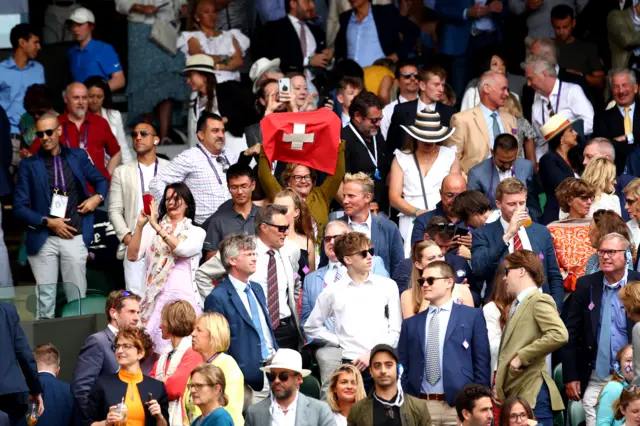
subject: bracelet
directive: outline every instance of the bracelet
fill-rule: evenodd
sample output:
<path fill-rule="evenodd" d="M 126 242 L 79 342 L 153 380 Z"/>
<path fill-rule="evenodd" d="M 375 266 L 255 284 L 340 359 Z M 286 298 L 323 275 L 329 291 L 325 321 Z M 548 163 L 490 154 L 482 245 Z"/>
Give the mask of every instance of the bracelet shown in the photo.
<path fill-rule="evenodd" d="M 417 212 L 418 213 L 420 209 L 419 208 L 415 208 L 414 213 L 413 211 L 413 216 L 417 216 Z"/>

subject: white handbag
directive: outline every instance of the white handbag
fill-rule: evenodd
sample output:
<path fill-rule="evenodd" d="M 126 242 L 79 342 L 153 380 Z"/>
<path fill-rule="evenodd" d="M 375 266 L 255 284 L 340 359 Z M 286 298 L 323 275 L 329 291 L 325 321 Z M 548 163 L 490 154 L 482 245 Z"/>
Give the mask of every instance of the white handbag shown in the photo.
<path fill-rule="evenodd" d="M 173 22 L 168 22 L 156 19 L 152 27 L 150 36 L 150 40 L 155 43 L 158 47 L 171 56 L 176 56 L 177 52 L 177 43 L 179 32 L 179 21 L 177 21 L 177 26 L 175 26 Z"/>

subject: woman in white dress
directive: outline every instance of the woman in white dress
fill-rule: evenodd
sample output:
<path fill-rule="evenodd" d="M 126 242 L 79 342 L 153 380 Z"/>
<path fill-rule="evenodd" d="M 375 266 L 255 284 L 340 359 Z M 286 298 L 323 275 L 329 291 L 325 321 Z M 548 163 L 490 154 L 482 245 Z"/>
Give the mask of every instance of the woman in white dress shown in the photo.
<path fill-rule="evenodd" d="M 592 217 L 593 213 L 601 209 L 614 211 L 621 216 L 620 200 L 615 191 L 616 175 L 616 166 L 611 160 L 604 158 L 598 158 L 590 161 L 581 178 L 596 188 L 595 198 L 590 208 L 589 217 Z"/>
<path fill-rule="evenodd" d="M 438 112 L 417 112 L 415 124 L 409 127 L 401 126 L 409 135 L 407 148 L 402 151 L 396 150 L 394 159 L 392 163 L 389 182 L 389 199 L 392 206 L 400 211 L 399 228 L 404 241 L 404 247 L 405 257 L 409 257 L 411 250 L 410 238 L 415 218 L 420 215 L 436 208 L 436 204 L 440 202 L 440 188 L 443 179 L 450 173 L 460 173 L 460 166 L 456 154 L 456 147 L 447 147 L 442 145 L 454 132 L 456 128 L 449 128 L 441 125 Z"/>
<path fill-rule="evenodd" d="M 335 370 L 330 378 L 329 388 L 327 394 L 327 402 L 333 412 L 337 426 L 347 426 L 347 419 L 352 406 L 359 401 L 366 397 L 363 381 L 360 371 L 354 366 L 349 364 L 344 364 Z"/>
<path fill-rule="evenodd" d="M 133 157 L 126 138 L 120 111 L 111 108 L 112 104 L 111 91 L 106 80 L 99 76 L 91 76 L 84 83 L 88 90 L 88 107 L 89 111 L 106 119 L 109 124 L 111 130 L 118 142 L 122 158 L 121 164 L 125 164 L 133 160 Z M 105 157 L 105 161 L 109 162 L 109 158 Z"/>

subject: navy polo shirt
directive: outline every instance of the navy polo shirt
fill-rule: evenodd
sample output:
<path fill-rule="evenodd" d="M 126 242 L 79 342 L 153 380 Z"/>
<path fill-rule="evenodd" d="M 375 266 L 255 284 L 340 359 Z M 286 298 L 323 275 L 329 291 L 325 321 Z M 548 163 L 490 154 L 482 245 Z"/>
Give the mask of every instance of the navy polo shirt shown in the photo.
<path fill-rule="evenodd" d="M 68 57 L 70 69 L 74 81 L 84 82 L 89 76 L 100 76 L 109 81 L 111 75 L 119 71 L 123 71 L 119 58 L 113 47 L 109 44 L 97 40 L 91 39 L 89 43 L 82 50 L 77 44 L 70 48 L 68 52 Z"/>

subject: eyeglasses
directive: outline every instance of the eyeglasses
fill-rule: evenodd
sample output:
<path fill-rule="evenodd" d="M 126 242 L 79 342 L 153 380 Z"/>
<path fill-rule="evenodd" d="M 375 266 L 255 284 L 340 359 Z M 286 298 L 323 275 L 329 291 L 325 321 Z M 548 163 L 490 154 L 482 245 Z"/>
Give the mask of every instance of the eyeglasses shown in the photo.
<path fill-rule="evenodd" d="M 122 291 L 120 295 L 117 297 L 112 305 L 111 309 L 116 309 L 114 308 L 118 305 L 117 304 L 122 298 L 132 296 L 132 294 L 128 291 Z"/>
<path fill-rule="evenodd" d="M 329 243 L 334 239 L 342 235 L 325 235 L 323 238 L 323 239 L 325 243 Z"/>
<path fill-rule="evenodd" d="M 222 167 L 223 172 L 226 173 L 228 170 L 230 166 L 228 162 L 225 157 L 221 156 L 218 156 L 217 158 L 216 156 L 216 160 Z"/>
<path fill-rule="evenodd" d="M 613 257 L 616 253 L 621 252 L 625 252 L 628 250 L 624 249 L 620 249 L 618 250 L 599 250 L 597 251 L 599 256 L 601 257 L 610 256 L 608 257 Z"/>
<path fill-rule="evenodd" d="M 528 417 L 527 413 L 514 413 L 509 415 L 509 420 L 514 422 L 518 421 L 518 422 L 522 421 L 526 421 L 528 418 Z"/>
<path fill-rule="evenodd" d="M 594 196 L 580 196 L 578 197 L 581 201 L 586 202 L 590 201 L 593 202 L 595 198 Z"/>
<path fill-rule="evenodd" d="M 51 137 L 58 128 L 60 126 L 57 126 L 53 129 L 49 129 L 42 131 L 36 131 L 35 133 L 37 137 L 41 139 L 43 138 L 45 134 L 49 137 Z"/>
<path fill-rule="evenodd" d="M 211 387 L 215 386 L 211 384 L 199 383 L 190 383 L 188 384 L 187 385 L 187 389 L 188 387 L 191 391 L 195 391 L 197 392 L 201 391 L 204 387 Z"/>
<path fill-rule="evenodd" d="M 447 277 L 430 277 L 422 278 L 418 278 L 417 281 L 420 286 L 422 286 L 426 283 L 425 282 L 430 286 L 432 286 L 435 282 L 436 280 L 443 279 L 450 279 Z"/>
<path fill-rule="evenodd" d="M 507 276 L 509 272 L 509 271 L 517 269 L 519 269 L 522 267 L 514 267 L 506 268 L 505 266 L 504 272 L 504 276 Z"/>
<path fill-rule="evenodd" d="M 141 137 L 146 137 L 150 135 L 151 133 L 146 130 L 136 131 L 135 130 L 130 133 L 132 138 L 136 138 L 139 133 Z"/>
<path fill-rule="evenodd" d="M 367 116 L 367 120 L 368 120 L 374 125 L 378 124 L 383 118 L 384 117 L 368 118 Z"/>
<path fill-rule="evenodd" d="M 136 347 L 135 346 L 131 344 L 117 344 L 113 347 L 116 351 L 120 349 L 129 350 L 130 350 Z"/>
<path fill-rule="evenodd" d="M 292 180 L 293 178 L 295 182 L 300 182 L 303 180 L 307 182 L 311 182 L 312 181 L 312 177 L 309 173 L 308 175 L 300 176 L 302 175 L 297 175 L 291 176 Z"/>
<path fill-rule="evenodd" d="M 283 371 L 277 374 L 273 373 L 270 372 L 265 374 L 270 382 L 274 382 L 276 378 L 278 378 L 280 382 L 286 382 L 290 377 L 291 376 L 295 376 L 295 373 L 291 373 L 287 371 Z"/>
<path fill-rule="evenodd" d="M 277 228 L 277 231 L 281 233 L 284 233 L 288 231 L 289 227 L 288 225 L 277 225 L 265 222 L 263 223 L 265 224 L 272 227 Z"/>
<path fill-rule="evenodd" d="M 232 192 L 236 192 L 239 190 L 245 191 L 249 189 L 251 185 L 247 184 L 243 184 L 241 185 L 234 185 L 228 186 L 229 191 Z"/>
<path fill-rule="evenodd" d="M 406 72 L 405 73 L 401 73 L 400 75 L 402 78 L 409 79 L 413 77 L 413 78 L 418 79 L 418 73 L 414 73 Z"/>
<path fill-rule="evenodd" d="M 372 246 L 371 248 L 357 252 L 349 254 L 349 256 L 359 254 L 363 257 L 361 258 L 366 258 L 369 253 L 373 258 L 374 254 L 374 249 Z"/>

